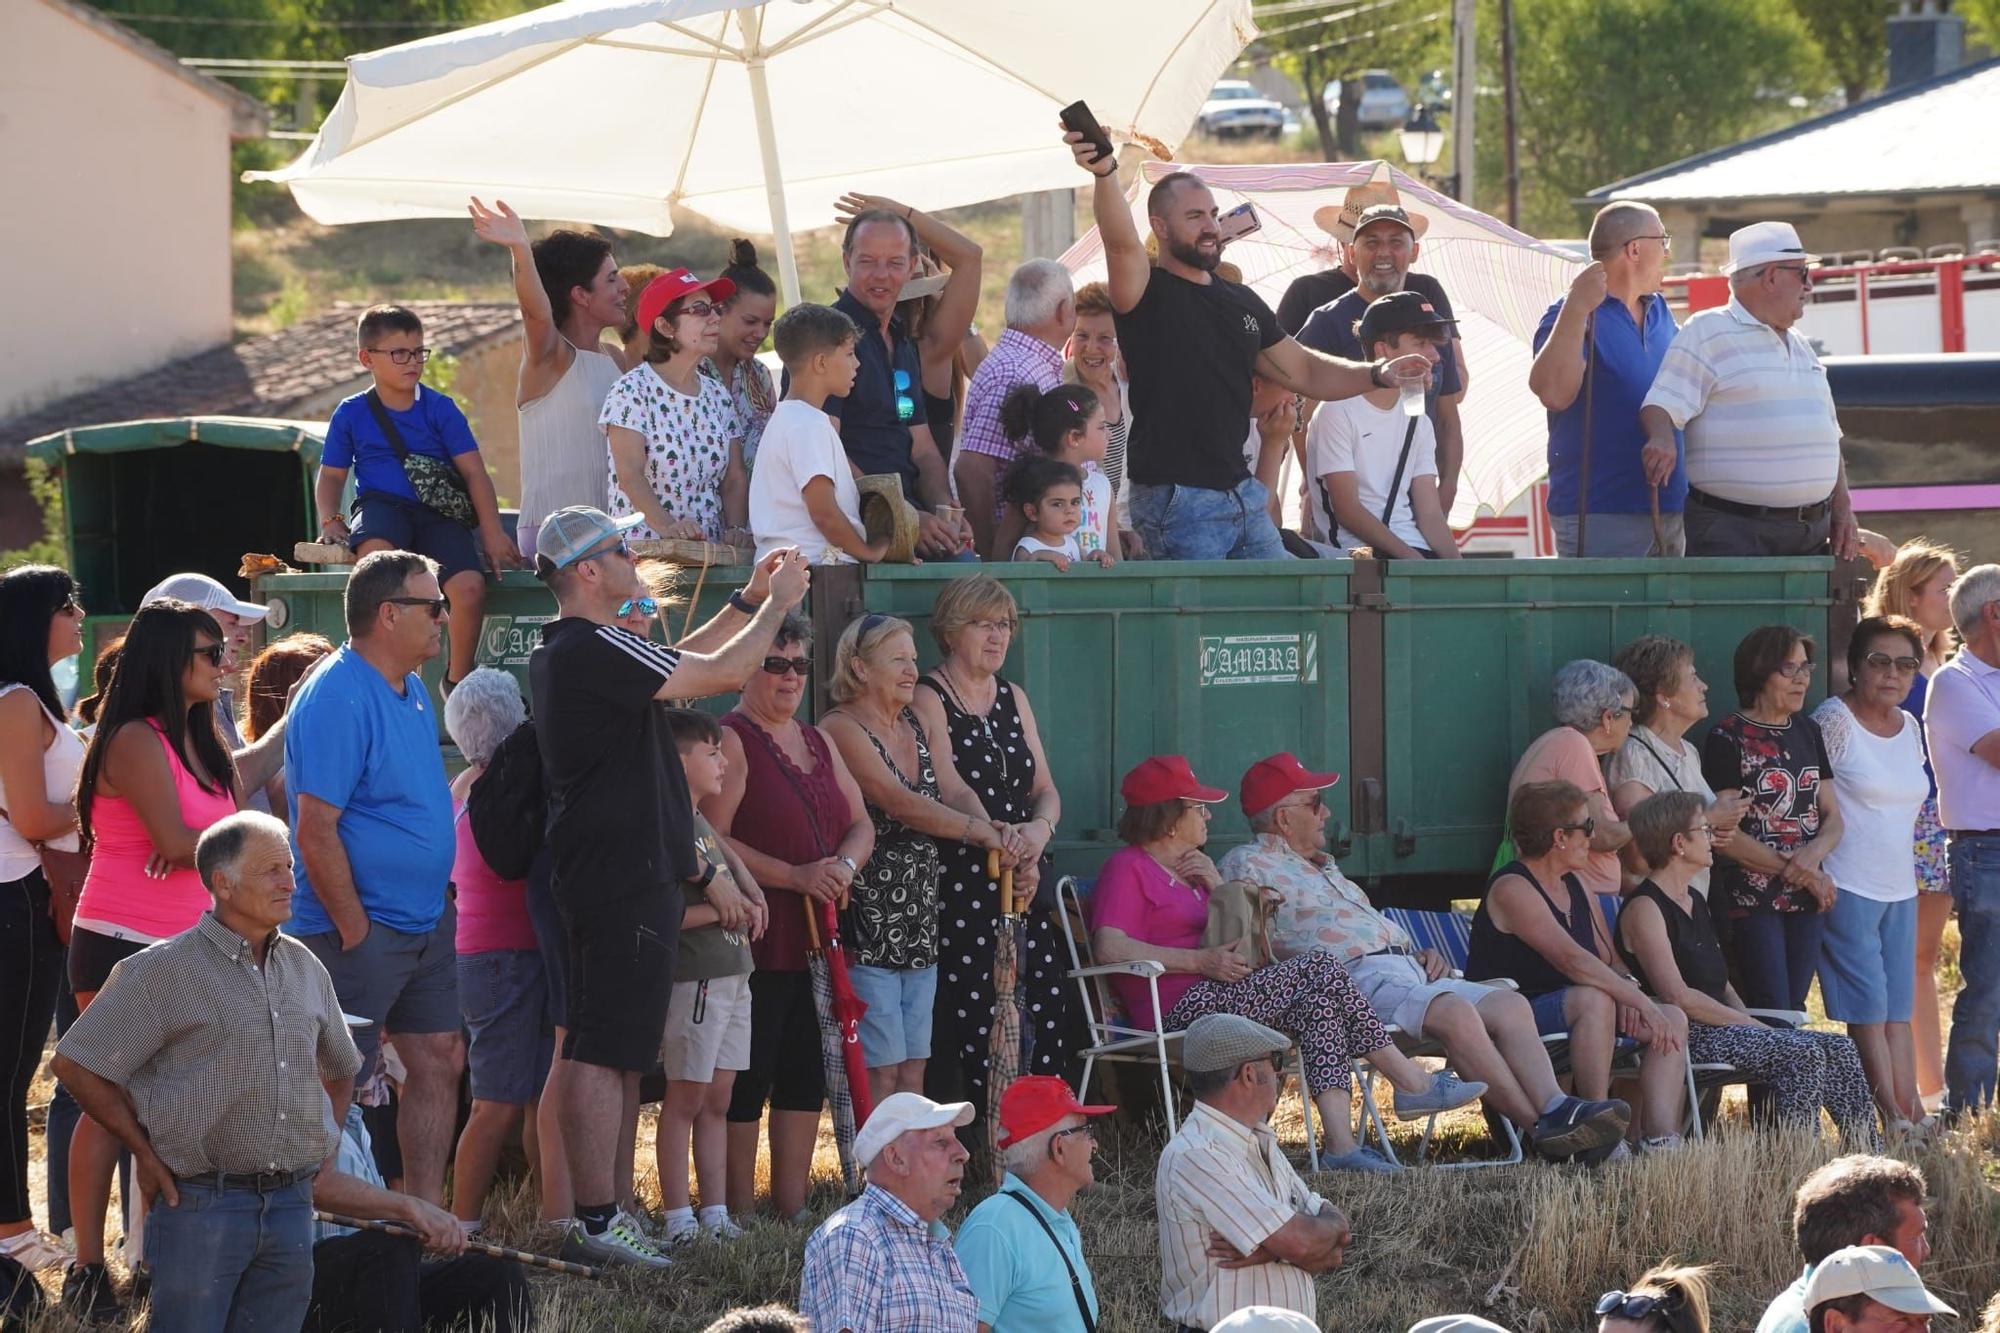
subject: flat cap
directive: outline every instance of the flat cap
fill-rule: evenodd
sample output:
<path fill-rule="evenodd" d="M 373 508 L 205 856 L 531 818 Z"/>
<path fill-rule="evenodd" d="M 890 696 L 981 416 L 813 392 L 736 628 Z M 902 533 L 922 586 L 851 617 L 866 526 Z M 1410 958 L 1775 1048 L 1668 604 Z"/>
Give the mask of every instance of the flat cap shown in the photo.
<path fill-rule="evenodd" d="M 1230 1014 L 1211 1014 L 1195 1020 L 1186 1030 L 1182 1047 L 1182 1067 L 1191 1073 L 1210 1073 L 1232 1070 L 1245 1063 L 1290 1049 L 1292 1042 L 1285 1034 L 1242 1016 Z"/>

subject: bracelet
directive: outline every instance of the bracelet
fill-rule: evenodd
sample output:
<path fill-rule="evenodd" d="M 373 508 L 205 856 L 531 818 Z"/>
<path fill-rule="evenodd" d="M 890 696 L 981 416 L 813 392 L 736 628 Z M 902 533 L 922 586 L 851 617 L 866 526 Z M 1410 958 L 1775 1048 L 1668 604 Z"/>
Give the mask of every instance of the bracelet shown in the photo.
<path fill-rule="evenodd" d="M 760 604 L 753 604 L 743 597 L 741 590 L 732 590 L 727 599 L 727 604 L 747 616 L 754 616 Z"/>
<path fill-rule="evenodd" d="M 1370 362 L 1370 371 L 1371 383 L 1377 388 L 1387 388 L 1391 386 L 1382 377 L 1382 362 Z"/>

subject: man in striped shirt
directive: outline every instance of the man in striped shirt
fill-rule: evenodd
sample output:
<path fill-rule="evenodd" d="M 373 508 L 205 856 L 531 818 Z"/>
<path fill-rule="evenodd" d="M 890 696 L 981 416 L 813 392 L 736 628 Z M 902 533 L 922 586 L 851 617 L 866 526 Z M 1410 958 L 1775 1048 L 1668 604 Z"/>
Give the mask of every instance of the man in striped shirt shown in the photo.
<path fill-rule="evenodd" d="M 1187 1028 L 1181 1053 L 1194 1108 L 1162 1154 L 1156 1173 L 1156 1202 L 1161 1242 L 1163 1315 L 1181 1330 L 1206 1330 L 1242 1306 L 1265 1304 L 1316 1318 L 1315 1276 L 1338 1267 L 1351 1234 L 1341 1211 L 1306 1187 L 1284 1156 L 1268 1123 L 1284 1081 L 1283 1062 L 1292 1042 L 1283 1034 L 1238 1015 L 1214 1014 L 1197 1020 Z"/>
<path fill-rule="evenodd" d="M 1686 553 L 1691 556 L 1799 555 L 1832 552 L 1845 559 L 1858 553 L 1858 536 L 1840 450 L 1841 432 L 1824 370 L 1806 338 L 1795 329 L 1811 291 L 1811 267 L 1819 257 L 1807 252 L 1791 224 L 1764 221 L 1739 229 L 1730 236 L 1730 300 L 1726 306 L 1693 314 L 1674 338 L 1641 408 L 1643 468 L 1651 485 L 1667 484 L 1678 460 L 1674 431 L 1684 430 L 1688 492 L 1685 517 Z"/>
<path fill-rule="evenodd" d="M 1000 423 L 1002 402 L 1021 384 L 1031 384 L 1046 393 L 1062 382 L 1063 348 L 1076 324 L 1075 292 L 1069 272 L 1054 260 L 1032 260 L 1017 268 L 1008 283 L 1005 300 L 1006 330 L 974 372 L 966 388 L 964 417 L 953 467 L 957 493 L 973 531 L 976 552 L 989 559 L 1008 560 L 1012 552 L 997 549 L 993 538 L 1000 520 L 1002 483 L 1010 466 L 1022 453 L 1036 451 L 1034 440 L 1009 441 Z"/>

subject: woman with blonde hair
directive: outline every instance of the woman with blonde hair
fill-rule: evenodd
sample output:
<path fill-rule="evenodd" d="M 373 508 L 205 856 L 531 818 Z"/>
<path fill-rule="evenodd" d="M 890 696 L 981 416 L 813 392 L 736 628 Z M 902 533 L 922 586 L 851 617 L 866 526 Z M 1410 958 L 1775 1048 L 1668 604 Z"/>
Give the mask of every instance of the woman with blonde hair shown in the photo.
<path fill-rule="evenodd" d="M 1709 1333 L 1711 1325 L 1707 1267 L 1677 1266 L 1670 1261 L 1656 1266 L 1641 1276 L 1630 1291 L 1610 1291 L 1601 1296 L 1593 1310 L 1599 1321 L 1596 1333 Z"/>
<path fill-rule="evenodd" d="M 1946 874 L 1946 841 L 1938 810 L 1937 789 L 1926 742 L 1924 767 L 1930 790 L 1916 817 L 1915 846 L 1918 890 L 1912 1023 L 1918 1097 L 1929 1102 L 1943 1091 L 1943 1048 L 1936 971 L 1943 932 L 1953 910 Z M 1929 680 L 1956 649 L 1947 592 L 1958 573 L 1959 559 L 1955 551 L 1919 537 L 1899 548 L 1893 561 L 1880 570 L 1862 609 L 1865 617 L 1898 616 L 1916 623 L 1923 635 L 1922 663 L 1902 708 L 1921 720 Z"/>

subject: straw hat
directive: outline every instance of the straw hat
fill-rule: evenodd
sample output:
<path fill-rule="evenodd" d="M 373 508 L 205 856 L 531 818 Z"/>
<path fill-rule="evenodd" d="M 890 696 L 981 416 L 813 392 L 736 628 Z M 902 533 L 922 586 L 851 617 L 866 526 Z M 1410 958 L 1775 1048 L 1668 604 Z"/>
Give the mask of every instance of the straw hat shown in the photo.
<path fill-rule="evenodd" d="M 897 474 L 875 474 L 861 477 L 857 483 L 866 538 L 872 542 L 886 539 L 890 542 L 886 562 L 911 563 L 914 559 L 918 533 L 918 513 L 903 496 L 902 477 Z"/>
<path fill-rule="evenodd" d="M 1357 220 L 1368 208 L 1385 204 L 1401 206 L 1400 194 L 1392 183 L 1369 180 L 1348 189 L 1341 207 L 1329 205 L 1317 209 L 1313 215 L 1314 223 L 1323 231 L 1346 243 L 1353 243 Z M 1416 239 L 1421 240 L 1428 228 L 1428 219 L 1421 214 L 1411 213 L 1410 222 Z"/>

